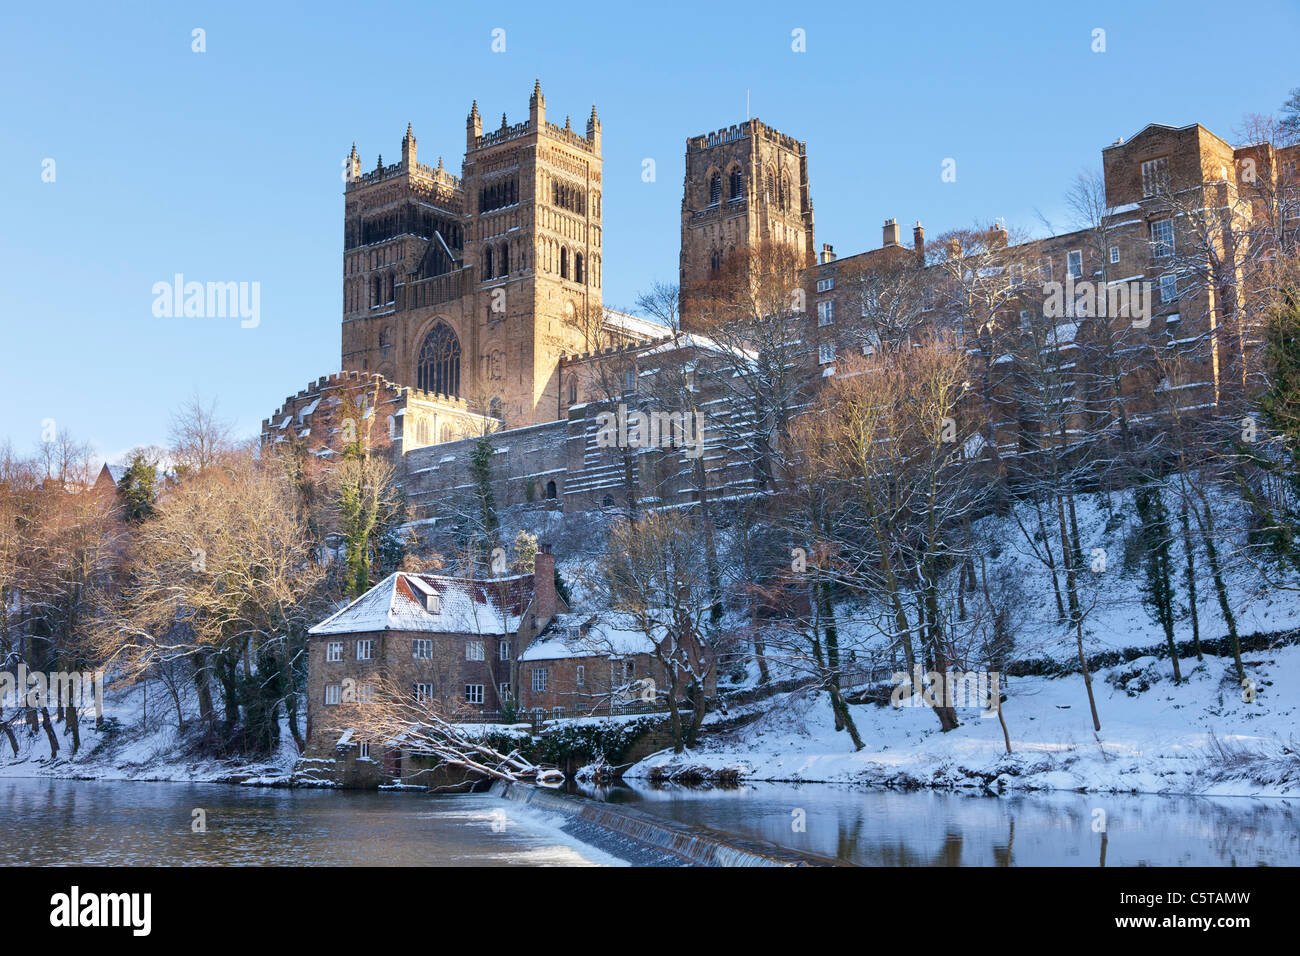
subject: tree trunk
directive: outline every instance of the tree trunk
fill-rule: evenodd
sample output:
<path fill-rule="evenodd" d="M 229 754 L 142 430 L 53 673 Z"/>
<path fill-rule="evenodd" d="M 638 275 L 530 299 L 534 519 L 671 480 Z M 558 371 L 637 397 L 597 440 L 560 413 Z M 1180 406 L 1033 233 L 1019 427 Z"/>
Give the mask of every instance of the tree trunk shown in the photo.
<path fill-rule="evenodd" d="M 1095 731 L 1099 732 L 1101 727 L 1093 691 L 1089 667 L 1084 650 L 1082 628 L 1082 622 L 1078 621 L 1076 625 L 1076 638 L 1078 655 L 1084 679 Z"/>
<path fill-rule="evenodd" d="M 1199 617 L 1197 605 L 1195 557 L 1186 498 L 1184 499 L 1180 511 L 1180 520 L 1186 563 L 1186 585 L 1188 593 L 1188 601 L 1194 648 L 1198 661 L 1203 662 L 1203 655 L 1199 637 Z"/>
<path fill-rule="evenodd" d="M 1208 502 L 1202 499 L 1203 514 L 1197 513 L 1203 543 L 1205 547 L 1217 598 L 1224 618 L 1233 650 L 1235 667 L 1239 681 L 1245 681 L 1244 667 L 1241 656 L 1241 650 L 1236 621 L 1231 607 L 1214 540 L 1215 531 L 1212 512 Z"/>
<path fill-rule="evenodd" d="M 46 733 L 51 753 L 51 759 L 57 757 L 59 750 L 59 746 L 57 736 L 52 726 L 49 713 L 47 708 L 43 706 L 39 709 L 41 724 Z"/>

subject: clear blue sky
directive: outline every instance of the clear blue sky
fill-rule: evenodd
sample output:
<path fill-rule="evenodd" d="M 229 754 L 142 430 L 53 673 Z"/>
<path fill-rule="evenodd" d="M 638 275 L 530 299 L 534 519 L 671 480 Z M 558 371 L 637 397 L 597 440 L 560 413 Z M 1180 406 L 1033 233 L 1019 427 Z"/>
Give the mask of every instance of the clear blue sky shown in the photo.
<path fill-rule="evenodd" d="M 930 233 L 995 217 L 1037 229 L 1040 212 L 1064 228 L 1063 194 L 1078 171 L 1098 165 L 1100 148 L 1151 123 L 1201 123 L 1230 140 L 1244 113 L 1275 111 L 1299 80 L 1300 13 L 1294 0 L 1254 0 L 1247 10 L 1220 2 L 958 3 L 424 3 L 7 4 L 0 14 L 0 343 L 0 437 L 31 451 L 47 418 L 112 458 L 136 444 L 163 442 L 171 409 L 198 390 L 250 435 L 286 395 L 339 366 L 343 159 L 355 139 L 365 169 L 398 159 L 406 123 L 413 122 L 422 160 L 460 169 L 469 102 L 476 97 L 488 125 L 525 118 L 534 78 L 541 76 L 550 116 L 582 128 L 594 100 L 604 125 L 605 301 L 626 307 L 654 279 L 676 279 L 684 138 L 744 120 L 748 88 L 752 114 L 807 142 L 818 242 L 832 242 L 841 256 L 879 246 L 882 220 L 923 221 Z M 260 282 L 260 326 L 244 330 L 237 319 L 155 318 L 152 285 L 177 273 L 198 281 Z M 940 163 L 957 160 L 957 182 L 941 183 Z M 206 53 L 191 52 L 192 29 L 206 30 Z M 646 156 L 657 160 L 657 182 L 641 181 Z M 491 52 L 491 31 L 506 30 L 506 52 Z M 1106 30 L 1106 53 L 1091 52 L 1094 28 Z M 806 53 L 791 51 L 794 29 L 806 31 Z M 45 159 L 55 159 L 55 182 L 41 181 Z"/>

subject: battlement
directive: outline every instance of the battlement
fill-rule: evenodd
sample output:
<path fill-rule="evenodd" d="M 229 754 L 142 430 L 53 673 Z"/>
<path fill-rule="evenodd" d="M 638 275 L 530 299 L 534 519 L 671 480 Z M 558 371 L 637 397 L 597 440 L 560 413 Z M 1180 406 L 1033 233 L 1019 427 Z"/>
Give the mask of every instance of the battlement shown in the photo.
<path fill-rule="evenodd" d="M 757 117 L 713 132 L 688 138 L 686 142 L 687 152 L 698 152 L 735 142 L 750 137 L 759 137 L 802 156 L 806 154 L 806 144 L 763 123 Z"/>
<path fill-rule="evenodd" d="M 435 167 L 419 162 L 412 164 L 400 162 L 385 166 L 379 165 L 369 172 L 349 177 L 346 182 L 346 191 L 348 192 L 407 175 L 411 177 L 446 186 L 454 190 L 461 189 L 461 179 L 442 168 L 440 159 L 439 167 Z"/>

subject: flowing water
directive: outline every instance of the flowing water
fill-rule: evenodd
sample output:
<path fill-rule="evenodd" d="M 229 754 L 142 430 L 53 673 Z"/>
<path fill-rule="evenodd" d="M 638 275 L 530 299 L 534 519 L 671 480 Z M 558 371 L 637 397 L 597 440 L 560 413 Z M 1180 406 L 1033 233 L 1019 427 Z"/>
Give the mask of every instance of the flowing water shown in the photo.
<path fill-rule="evenodd" d="M 142 865 L 425 865 L 478 866 L 612 863 L 618 860 L 558 829 L 565 821 L 486 794 L 437 796 L 418 793 L 264 789 L 221 785 L 0 778 L 0 866 L 75 864 Z M 1279 800 L 1046 793 L 998 798 L 919 792 L 874 792 L 829 785 L 749 784 L 733 790 L 623 787 L 586 794 L 690 825 L 854 864 L 884 866 L 1131 865 L 1300 865 L 1300 804 Z M 206 832 L 194 832 L 196 819 L 206 823 Z"/>
<path fill-rule="evenodd" d="M 566 837 L 536 814 L 520 811 L 487 794 L 448 796 L 391 792 L 267 789 L 225 785 L 0 778 L 0 867 L 20 865 L 412 865 L 483 866 L 609 863 L 609 858 Z M 206 823 L 206 833 L 193 832 L 198 818 Z"/>
<path fill-rule="evenodd" d="M 609 789 L 582 788 L 580 792 L 692 825 L 712 828 L 853 864 L 871 866 L 1192 866 L 1300 865 L 1300 800 L 1088 794 L 1053 792 L 997 797 L 931 792 L 862 791 L 836 785 L 755 783 L 732 789 L 653 788 L 643 784 Z"/>

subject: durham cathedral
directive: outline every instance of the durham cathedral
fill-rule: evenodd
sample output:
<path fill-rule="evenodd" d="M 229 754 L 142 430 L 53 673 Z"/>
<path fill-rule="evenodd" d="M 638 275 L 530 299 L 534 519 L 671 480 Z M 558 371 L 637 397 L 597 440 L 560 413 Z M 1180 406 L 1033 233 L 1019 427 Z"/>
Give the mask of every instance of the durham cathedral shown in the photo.
<path fill-rule="evenodd" d="M 594 105 L 582 131 L 550 120 L 540 82 L 532 90 L 526 119 L 488 129 L 476 101 L 468 112 L 461 174 L 419 160 L 414 130 L 407 126 L 398 162 L 364 171 L 355 144 L 346 162 L 340 371 L 324 376 L 289 398 L 261 428 L 264 443 L 297 442 L 327 458 L 350 408 L 360 407 L 369 434 L 390 445 L 415 519 L 437 519 L 441 502 L 470 483 L 468 461 L 481 436 L 491 435 L 496 502 L 565 511 L 625 506 L 631 494 L 660 507 L 700 501 L 699 474 L 687 476 L 677 449 L 647 449 L 633 458 L 597 443 L 596 417 L 604 407 L 644 403 L 663 364 L 708 365 L 712 342 L 700 335 L 675 335 L 667 326 L 603 307 L 602 126 Z M 1176 127 L 1154 124 L 1102 150 L 1109 248 L 1097 249 L 1083 230 L 1026 243 L 1022 257 L 1042 280 L 1144 276 L 1160 289 L 1154 331 L 1174 342 L 1205 341 L 1203 350 L 1179 372 L 1188 402 L 1215 402 L 1234 359 L 1215 331 L 1215 290 L 1194 290 L 1173 272 L 1176 227 L 1160 197 L 1169 184 L 1215 196 L 1250 228 L 1248 191 L 1261 175 L 1273 184 L 1294 183 L 1298 147 L 1275 149 L 1268 143 L 1234 147 L 1198 124 Z M 829 245 L 815 249 L 806 144 L 754 119 L 687 140 L 681 219 L 680 289 L 695 288 L 736 252 L 763 242 L 793 246 L 804 265 L 810 386 L 835 373 L 835 359 L 849 349 L 868 353 L 853 279 L 910 255 L 925 260 L 924 228 L 916 222 L 909 245 L 894 218 L 885 221 L 880 248 L 838 259 Z M 708 496 L 725 497 L 755 491 L 764 481 L 746 432 L 746 413 L 718 394 L 701 394 Z M 1015 415 L 988 424 L 988 445 L 1015 449 Z"/>

